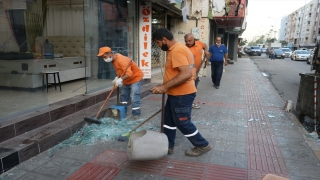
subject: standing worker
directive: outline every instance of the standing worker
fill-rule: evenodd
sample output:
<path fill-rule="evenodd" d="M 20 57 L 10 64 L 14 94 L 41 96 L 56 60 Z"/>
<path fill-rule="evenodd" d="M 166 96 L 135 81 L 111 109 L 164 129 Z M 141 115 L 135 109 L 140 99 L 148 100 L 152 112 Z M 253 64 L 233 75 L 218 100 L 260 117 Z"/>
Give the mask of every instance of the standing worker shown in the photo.
<path fill-rule="evenodd" d="M 200 67 L 202 63 L 202 59 L 203 51 L 206 58 L 209 59 L 210 55 L 209 51 L 208 53 L 208 48 L 206 44 L 198 40 L 196 41 L 193 34 L 191 33 L 189 33 L 184 36 L 186 46 L 189 48 L 192 53 L 194 57 L 194 62 L 197 74 L 196 72 L 196 76 L 195 83 L 196 89 L 200 79 L 199 81 L 198 73 L 201 67 Z M 200 107 L 198 104 L 194 103 L 192 104 L 192 108 L 199 109 Z"/>
<path fill-rule="evenodd" d="M 211 76 L 213 84 L 213 86 L 217 89 L 219 89 L 221 79 L 223 70 L 223 63 L 226 67 L 228 64 L 228 51 L 227 47 L 223 44 L 221 44 L 221 37 L 216 37 L 215 41 L 216 43 L 216 44 L 211 46 L 209 49 L 211 66 Z M 209 63 L 207 60 L 207 65 L 208 67 Z"/>
<path fill-rule="evenodd" d="M 275 52 L 274 48 L 271 48 L 270 52 L 270 56 L 271 60 L 274 60 L 275 58 Z"/>
<path fill-rule="evenodd" d="M 122 86 L 120 99 L 120 103 L 125 106 L 125 110 L 127 113 L 127 105 L 132 95 L 132 115 L 131 120 L 136 120 L 141 115 L 140 104 L 140 92 L 143 75 L 143 73 L 139 67 L 129 58 L 118 53 L 113 54 L 110 47 L 101 47 L 97 56 L 101 56 L 105 62 L 110 63 L 111 61 L 116 71 L 116 77 L 112 82 L 117 88 Z M 124 71 L 125 71 L 124 76 L 120 77 Z"/>
<path fill-rule="evenodd" d="M 185 155 L 190 156 L 199 156 L 202 154 L 211 150 L 209 143 L 201 135 L 196 127 L 191 121 L 192 104 L 196 95 L 196 89 L 194 80 L 195 76 L 194 59 L 191 51 L 183 44 L 175 41 L 171 32 L 165 28 L 160 28 L 153 33 L 153 39 L 162 50 L 167 52 L 165 72 L 163 82 L 164 83 L 151 89 L 152 93 L 157 94 L 161 94 L 166 93 L 168 96 L 164 111 L 164 132 L 168 138 L 169 144 L 168 155 L 173 154 L 174 147 L 175 143 L 176 131 L 177 128 L 184 134 L 195 147 L 193 149 L 185 151 Z"/>

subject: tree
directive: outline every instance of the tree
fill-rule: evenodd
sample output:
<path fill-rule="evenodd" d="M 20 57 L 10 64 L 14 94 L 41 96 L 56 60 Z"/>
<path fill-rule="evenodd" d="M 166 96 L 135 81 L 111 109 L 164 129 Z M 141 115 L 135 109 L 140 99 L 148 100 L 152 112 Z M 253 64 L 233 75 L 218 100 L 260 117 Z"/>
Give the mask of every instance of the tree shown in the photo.
<path fill-rule="evenodd" d="M 257 44 L 264 44 L 264 40 L 265 36 L 263 35 L 262 34 L 259 38 L 260 39 L 258 39 L 254 42 Z"/>
<path fill-rule="evenodd" d="M 287 42 L 283 40 L 279 42 L 283 45 L 281 46 L 287 46 L 288 42 Z"/>
<path fill-rule="evenodd" d="M 250 41 L 248 45 L 251 46 L 256 46 L 258 44 L 256 42 L 252 41 L 251 42 Z"/>
<path fill-rule="evenodd" d="M 248 44 L 247 39 L 245 39 L 240 42 L 240 46 L 243 46 L 247 44 L 247 42 Z"/>
<path fill-rule="evenodd" d="M 269 43 L 273 43 L 277 41 L 277 39 L 275 38 L 267 38 L 266 42 Z"/>

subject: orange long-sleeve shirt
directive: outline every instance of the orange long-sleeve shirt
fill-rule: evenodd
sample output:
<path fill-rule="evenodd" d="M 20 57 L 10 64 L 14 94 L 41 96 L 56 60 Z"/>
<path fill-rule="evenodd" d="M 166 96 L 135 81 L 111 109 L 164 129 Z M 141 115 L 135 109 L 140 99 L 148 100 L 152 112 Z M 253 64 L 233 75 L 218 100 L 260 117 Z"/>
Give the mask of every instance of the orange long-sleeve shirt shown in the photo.
<path fill-rule="evenodd" d="M 128 85 L 132 84 L 136 82 L 139 82 L 143 77 L 144 76 L 142 71 L 141 70 L 134 61 L 132 61 L 130 66 L 127 69 L 125 73 L 125 74 L 129 76 L 130 77 L 124 80 L 123 79 L 123 84 Z M 131 59 L 118 53 L 114 55 L 116 56 L 112 62 L 113 65 L 116 71 L 117 76 L 119 77 L 122 75 L 126 68 L 129 63 L 130 63 Z"/>

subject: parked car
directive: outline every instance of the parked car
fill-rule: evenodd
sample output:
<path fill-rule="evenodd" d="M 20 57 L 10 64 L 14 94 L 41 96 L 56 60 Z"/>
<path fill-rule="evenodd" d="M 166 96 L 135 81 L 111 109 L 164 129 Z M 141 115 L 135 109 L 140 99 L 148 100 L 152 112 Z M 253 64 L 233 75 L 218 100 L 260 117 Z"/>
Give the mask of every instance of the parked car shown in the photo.
<path fill-rule="evenodd" d="M 309 57 L 306 62 L 307 64 L 311 64 L 313 60 L 314 53 L 311 53 Z"/>
<path fill-rule="evenodd" d="M 310 57 L 310 53 L 308 51 L 304 50 L 296 50 L 292 53 L 291 58 L 291 60 L 308 60 Z"/>
<path fill-rule="evenodd" d="M 259 46 L 251 46 L 249 50 L 248 49 L 248 54 L 251 55 L 256 55 L 261 56 L 261 50 Z"/>
<path fill-rule="evenodd" d="M 280 58 L 284 59 L 285 57 L 285 53 L 280 49 L 275 49 L 275 58 Z"/>
<path fill-rule="evenodd" d="M 291 57 L 292 53 L 291 49 L 287 48 L 281 48 L 284 53 L 285 53 L 285 57 Z"/>
<path fill-rule="evenodd" d="M 261 48 L 261 53 L 266 53 L 267 49 L 268 48 Z"/>
<path fill-rule="evenodd" d="M 308 63 L 306 64 L 311 64 L 313 60 L 314 54 L 314 49 L 310 49 L 309 51 L 310 55 L 306 62 Z"/>
<path fill-rule="evenodd" d="M 246 47 L 244 47 L 244 52 L 248 54 L 248 50 L 251 48 L 248 46 Z"/>

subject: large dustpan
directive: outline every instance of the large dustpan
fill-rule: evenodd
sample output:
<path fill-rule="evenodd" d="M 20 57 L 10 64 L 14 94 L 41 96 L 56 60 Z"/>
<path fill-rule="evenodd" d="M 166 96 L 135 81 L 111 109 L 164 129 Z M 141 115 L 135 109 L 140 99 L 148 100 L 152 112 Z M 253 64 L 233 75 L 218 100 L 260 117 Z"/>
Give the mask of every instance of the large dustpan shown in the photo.
<path fill-rule="evenodd" d="M 148 130 L 143 130 L 138 132 L 132 133 L 131 133 L 128 144 L 127 150 L 127 154 L 129 158 L 129 160 L 153 160 L 162 158 L 167 155 L 168 151 L 168 147 L 169 145 L 167 136 L 163 133 L 164 111 L 164 104 L 165 94 L 163 94 L 162 97 L 162 106 L 161 127 L 161 132 L 159 132 Z"/>

